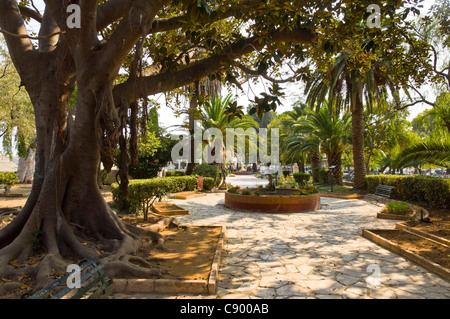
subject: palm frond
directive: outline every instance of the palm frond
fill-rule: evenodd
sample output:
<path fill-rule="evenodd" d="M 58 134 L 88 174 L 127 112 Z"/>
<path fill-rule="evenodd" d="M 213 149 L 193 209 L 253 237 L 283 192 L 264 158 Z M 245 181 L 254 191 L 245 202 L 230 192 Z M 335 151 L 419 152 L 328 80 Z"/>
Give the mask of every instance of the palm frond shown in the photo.
<path fill-rule="evenodd" d="M 410 166 L 415 163 L 420 161 L 420 162 L 437 165 L 437 166 L 448 167 L 450 166 L 450 141 L 426 141 L 419 143 L 415 144 L 403 150 L 397 157 L 393 164 L 393 167 L 398 168 Z"/>

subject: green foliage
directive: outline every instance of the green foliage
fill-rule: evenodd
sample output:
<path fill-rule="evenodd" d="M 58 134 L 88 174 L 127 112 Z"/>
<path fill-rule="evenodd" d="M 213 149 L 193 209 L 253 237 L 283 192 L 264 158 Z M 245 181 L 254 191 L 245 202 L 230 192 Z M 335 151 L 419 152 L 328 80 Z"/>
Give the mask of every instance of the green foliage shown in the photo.
<path fill-rule="evenodd" d="M 0 136 L 2 139 L 2 146 L 6 154 L 12 155 L 14 151 L 12 146 L 16 145 L 20 157 L 26 157 L 28 154 L 28 148 L 34 144 L 36 135 L 35 130 L 35 125 L 34 110 L 26 90 L 21 87 L 21 80 L 9 56 L 3 49 L 3 41 L 0 40 Z"/>
<path fill-rule="evenodd" d="M 228 190 L 229 193 L 234 194 L 238 194 L 239 188 L 240 187 L 230 187 Z"/>
<path fill-rule="evenodd" d="M 197 178 L 193 176 L 183 176 L 179 177 L 175 177 L 157 178 L 141 180 L 130 180 L 128 187 L 128 196 L 124 199 L 117 183 L 113 183 L 111 186 L 112 193 L 115 203 L 121 207 L 130 207 L 132 211 L 136 213 L 141 212 L 144 214 L 144 220 L 146 220 L 152 203 L 157 199 L 162 199 L 163 197 L 173 193 L 185 191 L 194 191 L 197 186 Z"/>
<path fill-rule="evenodd" d="M 318 171 L 318 175 L 317 173 L 318 178 L 318 182 L 321 184 L 329 184 L 328 174 L 328 170 L 324 168 L 319 168 Z"/>
<path fill-rule="evenodd" d="M 314 194 L 319 192 L 317 188 L 315 186 L 311 185 L 303 185 L 292 195 L 307 195 Z"/>
<path fill-rule="evenodd" d="M 251 192 L 247 190 L 244 190 L 244 192 L 243 190 L 241 194 L 244 195 L 251 195 Z"/>
<path fill-rule="evenodd" d="M 203 176 L 204 178 L 207 177 L 213 178 L 215 182 L 215 186 L 219 186 L 220 182 L 221 182 L 222 176 L 221 172 L 218 166 L 205 163 L 196 166 L 194 170 L 193 171 L 193 175 Z"/>
<path fill-rule="evenodd" d="M 259 196 L 262 194 L 258 191 L 255 191 L 254 194 L 255 196 Z"/>
<path fill-rule="evenodd" d="M 290 172 L 291 171 L 285 170 L 283 170 L 282 173 L 285 179 L 287 176 L 289 176 Z M 281 176 L 280 177 L 281 179 Z"/>
<path fill-rule="evenodd" d="M 186 172 L 184 171 L 166 171 L 166 177 L 183 176 L 187 175 L 186 174 Z"/>
<path fill-rule="evenodd" d="M 204 177 L 203 180 L 203 188 L 206 190 L 211 190 L 216 186 L 216 182 L 214 178 L 208 177 Z"/>
<path fill-rule="evenodd" d="M 437 165 L 437 166 L 448 167 L 450 164 L 450 140 L 430 140 L 414 144 L 404 149 L 396 158 L 393 163 L 393 167 L 398 168 L 412 166 L 418 162 Z"/>
<path fill-rule="evenodd" d="M 390 202 L 386 204 L 386 206 L 388 213 L 393 214 L 403 215 L 407 214 L 408 210 L 408 203 L 404 202 Z"/>
<path fill-rule="evenodd" d="M 299 173 L 294 173 L 293 176 L 296 182 L 300 185 L 306 185 L 310 178 L 310 174 L 301 172 L 297 172 Z"/>
<path fill-rule="evenodd" d="M 0 172 L 0 185 L 7 185 L 12 186 L 20 182 L 15 172 Z"/>
<path fill-rule="evenodd" d="M 418 175 L 411 176 L 405 175 L 369 175 L 365 177 L 368 187 L 368 192 L 374 193 L 378 185 L 394 186 L 395 187 L 392 191 L 391 198 L 433 208 L 442 208 L 446 209 L 450 208 L 450 180 L 442 178 Z"/>
<path fill-rule="evenodd" d="M 129 165 L 129 174 L 135 179 L 145 179 L 154 178 L 157 176 L 159 171 L 171 161 L 171 150 L 173 146 L 178 142 L 169 137 L 160 135 L 159 138 L 159 146 L 155 152 L 148 152 L 140 153 L 138 159 L 138 163 L 135 165 Z M 147 152 L 150 148 L 146 148 Z"/>

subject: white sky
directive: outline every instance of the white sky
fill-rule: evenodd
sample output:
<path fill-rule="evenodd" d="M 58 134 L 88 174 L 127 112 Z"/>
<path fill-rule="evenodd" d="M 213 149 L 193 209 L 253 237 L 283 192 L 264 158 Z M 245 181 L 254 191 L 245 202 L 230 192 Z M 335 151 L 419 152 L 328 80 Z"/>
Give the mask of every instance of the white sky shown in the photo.
<path fill-rule="evenodd" d="M 298 98 L 298 96 L 303 96 L 303 87 L 301 83 L 292 83 L 290 84 L 282 84 L 283 92 L 285 93 L 285 97 L 282 101 L 282 105 L 278 107 L 277 112 L 281 113 L 292 109 L 292 105 Z M 169 108 L 165 106 L 164 99 L 164 95 L 158 94 L 160 95 L 151 96 L 150 98 L 158 100 L 162 105 L 159 111 L 159 119 L 160 123 L 163 127 L 167 127 L 175 125 L 182 125 L 185 116 L 176 117 L 173 111 Z M 258 95 L 263 92 L 267 92 L 267 90 L 270 86 L 270 83 L 261 80 L 257 85 L 251 84 L 249 88 L 248 84 L 243 84 L 244 94 L 238 90 L 238 101 L 239 105 L 248 106 L 254 98 L 255 94 Z M 409 108 L 410 115 L 408 119 L 412 119 L 429 106 L 422 104 L 418 104 Z M 427 0 L 423 3 L 424 7 L 421 12 L 426 12 L 435 2 L 434 0 Z M 35 5 L 43 14 L 43 9 L 45 5 L 43 0 L 34 0 Z M 433 91 L 427 88 L 422 92 L 427 92 L 431 100 L 434 100 Z M 34 30 L 38 30 L 39 24 L 32 21 L 30 28 Z M 236 95 L 236 89 L 231 92 L 223 91 L 225 95 L 229 93 Z"/>

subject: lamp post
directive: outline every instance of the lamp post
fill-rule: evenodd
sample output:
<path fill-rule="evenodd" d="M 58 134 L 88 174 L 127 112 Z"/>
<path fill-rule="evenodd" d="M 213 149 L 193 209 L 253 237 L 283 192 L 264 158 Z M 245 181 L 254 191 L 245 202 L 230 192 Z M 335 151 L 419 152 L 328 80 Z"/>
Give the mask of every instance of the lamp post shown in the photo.
<path fill-rule="evenodd" d="M 329 167 L 329 168 L 331 171 L 331 192 L 333 192 L 333 188 L 334 176 L 334 169 L 337 167 L 334 165 L 332 166 Z"/>

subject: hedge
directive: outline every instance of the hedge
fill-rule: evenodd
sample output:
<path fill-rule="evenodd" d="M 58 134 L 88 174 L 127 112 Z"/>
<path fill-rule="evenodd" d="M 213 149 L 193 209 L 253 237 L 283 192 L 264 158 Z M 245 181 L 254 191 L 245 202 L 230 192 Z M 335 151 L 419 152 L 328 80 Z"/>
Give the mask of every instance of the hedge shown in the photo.
<path fill-rule="evenodd" d="M 20 182 L 15 172 L 0 172 L 0 185 L 5 185 L 12 186 Z"/>
<path fill-rule="evenodd" d="M 394 186 L 395 187 L 392 191 L 391 198 L 416 204 L 432 208 L 442 208 L 446 209 L 450 208 L 450 180 L 442 178 L 428 176 L 418 175 L 411 176 L 407 175 L 367 175 L 366 180 L 368 188 L 368 192 L 374 193 L 378 185 Z"/>
<path fill-rule="evenodd" d="M 194 176 L 183 176 L 179 177 L 171 177 L 136 180 L 130 180 L 128 187 L 128 195 L 125 199 L 120 191 L 118 183 L 111 184 L 111 188 L 114 201 L 121 207 L 130 207 L 133 212 L 143 211 L 144 216 L 144 220 L 147 220 L 148 213 L 152 203 L 156 200 L 173 193 L 185 191 L 194 191 L 197 186 L 197 178 Z"/>
<path fill-rule="evenodd" d="M 215 181 L 215 186 L 219 186 L 222 180 L 222 176 L 220 168 L 216 165 L 211 165 L 206 163 L 202 163 L 204 164 L 197 165 L 194 169 L 192 174 L 194 175 L 213 178 Z"/>
<path fill-rule="evenodd" d="M 166 175 L 164 176 L 169 177 L 180 176 L 184 176 L 186 175 L 185 171 L 166 171 L 165 173 Z"/>

